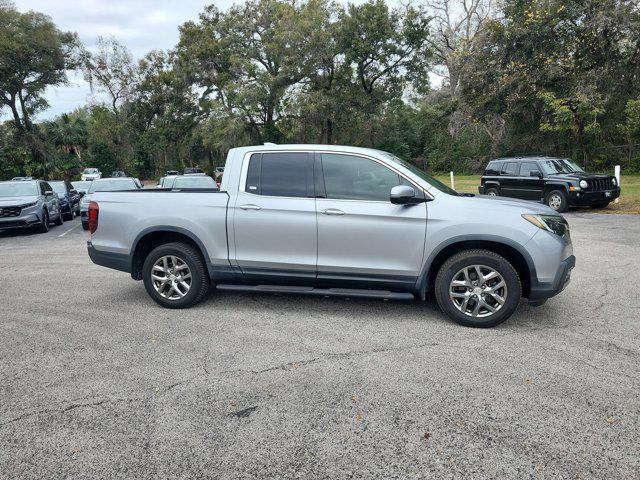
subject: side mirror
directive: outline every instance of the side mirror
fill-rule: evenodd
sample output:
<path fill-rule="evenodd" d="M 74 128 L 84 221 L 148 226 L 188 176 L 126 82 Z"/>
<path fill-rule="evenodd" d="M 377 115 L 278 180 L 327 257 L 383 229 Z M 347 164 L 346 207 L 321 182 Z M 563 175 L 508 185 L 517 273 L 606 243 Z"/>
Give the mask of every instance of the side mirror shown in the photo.
<path fill-rule="evenodd" d="M 540 179 L 542 178 L 542 174 L 538 171 L 530 171 L 530 175 L 531 177 L 535 177 Z"/>
<path fill-rule="evenodd" d="M 391 203 L 395 204 L 404 205 L 411 205 L 415 204 L 422 203 L 426 200 L 416 196 L 416 192 L 412 187 L 405 185 L 399 185 L 392 188 L 390 195 L 390 199 Z"/>

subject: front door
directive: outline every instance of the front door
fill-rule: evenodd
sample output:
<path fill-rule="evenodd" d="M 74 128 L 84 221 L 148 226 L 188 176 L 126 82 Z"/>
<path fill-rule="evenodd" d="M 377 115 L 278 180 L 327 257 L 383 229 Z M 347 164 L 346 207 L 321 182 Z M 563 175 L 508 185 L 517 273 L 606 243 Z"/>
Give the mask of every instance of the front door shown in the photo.
<path fill-rule="evenodd" d="M 304 152 L 280 152 L 276 153 L 256 153 L 245 159 L 240 188 L 233 207 L 233 238 L 228 239 L 235 246 L 235 261 L 247 280 L 253 283 L 308 284 L 312 286 L 315 282 L 317 251 L 317 225 L 313 184 L 313 159 L 311 154 Z"/>
<path fill-rule="evenodd" d="M 329 286 L 341 285 L 345 286 L 396 287 L 404 291 L 413 285 L 423 264 L 423 257 L 426 229 L 427 210 L 426 203 L 414 205 L 394 205 L 389 201 L 390 192 L 393 187 L 402 183 L 411 184 L 385 165 L 369 158 L 355 155 L 324 153 L 318 155 L 321 166 L 319 173 L 321 186 L 316 190 L 324 190 L 316 200 L 318 223 L 318 284 Z M 414 186 L 419 194 L 424 194 Z"/>
<path fill-rule="evenodd" d="M 531 200 L 541 200 L 545 182 L 542 177 L 540 170 L 537 163 L 538 162 L 522 162 L 520 165 L 520 198 Z"/>

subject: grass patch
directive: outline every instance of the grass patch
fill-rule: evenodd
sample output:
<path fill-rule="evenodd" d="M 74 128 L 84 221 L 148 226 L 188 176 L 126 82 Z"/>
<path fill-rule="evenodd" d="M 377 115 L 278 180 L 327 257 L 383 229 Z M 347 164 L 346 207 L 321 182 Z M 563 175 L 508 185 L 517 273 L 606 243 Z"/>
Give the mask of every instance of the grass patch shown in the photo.
<path fill-rule="evenodd" d="M 621 175 L 621 184 L 622 192 L 618 203 L 610 203 L 605 209 L 594 210 L 594 212 L 603 213 L 640 214 L 640 175 Z M 480 184 L 480 175 L 455 175 L 455 187 L 457 191 L 468 193 L 478 193 L 478 187 Z M 450 186 L 450 180 L 449 175 L 435 175 L 439 180 Z"/>

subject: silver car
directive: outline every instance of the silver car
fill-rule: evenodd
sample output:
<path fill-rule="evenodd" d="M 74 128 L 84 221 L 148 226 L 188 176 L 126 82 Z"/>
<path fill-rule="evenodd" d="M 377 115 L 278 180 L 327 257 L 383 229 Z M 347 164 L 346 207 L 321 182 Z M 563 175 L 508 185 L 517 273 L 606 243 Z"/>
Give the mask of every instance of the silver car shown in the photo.
<path fill-rule="evenodd" d="M 141 182 L 137 179 L 132 177 L 117 177 L 113 178 L 97 179 L 92 181 L 86 193 L 80 201 L 80 212 L 82 227 L 85 231 L 89 229 L 88 209 L 92 196 L 96 192 L 100 192 L 124 190 L 133 190 L 142 188 Z"/>
<path fill-rule="evenodd" d="M 23 228 L 34 228 L 39 232 L 44 233 L 48 231 L 52 220 L 56 225 L 62 225 L 63 219 L 59 197 L 47 182 L 38 180 L 0 181 L 0 230 Z"/>

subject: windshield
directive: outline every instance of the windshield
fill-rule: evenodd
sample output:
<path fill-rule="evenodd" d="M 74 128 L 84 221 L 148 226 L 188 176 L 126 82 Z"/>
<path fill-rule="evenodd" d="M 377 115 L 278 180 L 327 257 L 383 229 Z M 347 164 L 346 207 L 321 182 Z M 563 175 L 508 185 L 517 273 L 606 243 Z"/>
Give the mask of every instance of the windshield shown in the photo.
<path fill-rule="evenodd" d="M 30 182 L 28 183 L 20 181 L 21 182 L 16 182 L 0 183 L 0 197 L 10 197 L 33 196 L 38 195 L 36 184 Z"/>
<path fill-rule="evenodd" d="M 98 170 L 94 168 L 86 168 L 83 173 L 88 174 L 94 174 L 98 172 Z"/>
<path fill-rule="evenodd" d="M 48 183 L 50 184 L 54 192 L 60 194 L 65 194 L 66 190 L 64 182 L 60 181 L 49 181 Z"/>
<path fill-rule="evenodd" d="M 215 182 L 211 177 L 207 176 L 196 176 L 192 177 L 180 177 L 176 178 L 173 184 L 173 188 L 176 189 L 192 188 L 196 189 L 201 188 L 217 188 L 217 184 Z"/>
<path fill-rule="evenodd" d="M 547 159 L 539 162 L 546 174 L 549 174 L 585 172 L 580 167 L 570 160 L 566 159 Z"/>
<path fill-rule="evenodd" d="M 451 195 L 460 195 L 459 193 L 449 187 L 420 169 L 414 165 L 399 158 L 387 152 L 381 152 L 384 156 L 390 160 L 403 166 L 419 177 L 425 181 L 433 187 L 442 192 Z"/>
<path fill-rule="evenodd" d="M 136 185 L 132 179 L 109 179 L 105 180 L 96 180 L 92 182 L 90 187 L 88 193 L 92 193 L 102 191 L 109 191 L 122 190 L 135 189 Z"/>
<path fill-rule="evenodd" d="M 90 181 L 79 181 L 75 182 L 72 182 L 72 186 L 77 190 L 87 190 L 89 187 L 91 183 Z"/>

